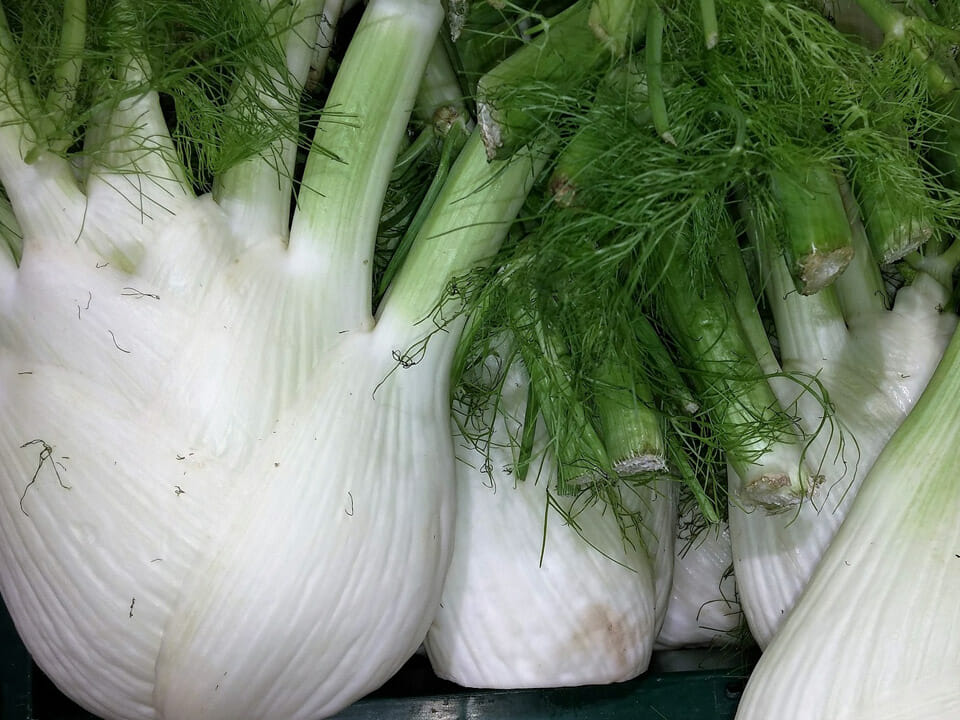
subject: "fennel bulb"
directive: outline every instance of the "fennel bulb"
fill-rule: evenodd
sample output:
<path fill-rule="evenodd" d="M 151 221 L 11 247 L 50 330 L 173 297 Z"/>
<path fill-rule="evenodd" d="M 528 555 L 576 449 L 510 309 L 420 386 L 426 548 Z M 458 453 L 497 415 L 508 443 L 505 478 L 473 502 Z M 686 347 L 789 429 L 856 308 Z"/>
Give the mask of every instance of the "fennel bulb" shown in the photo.
<path fill-rule="evenodd" d="M 453 462 L 445 442 L 446 395 L 442 383 L 443 363 L 425 361 L 371 398 L 370 390 L 392 369 L 393 329 L 380 329 L 344 342 L 324 358 L 324 369 L 308 386 L 312 396 L 285 412 L 265 443 L 240 469 L 183 444 L 182 425 L 162 411 L 143 409 L 73 369 L 30 363 L 31 375 L 17 375 L 25 365 L 5 354 L 4 412 L 4 598 L 34 658 L 68 695 L 103 717 L 315 717 L 327 715 L 381 684 L 416 648 L 429 623 L 447 562 L 453 499 L 448 479 Z M 55 451 L 25 493 L 46 445 L 20 445 L 26 434 L 48 442 Z M 43 477 L 58 464 L 65 486 Z M 101 422 L 110 423 L 111 437 L 104 440 Z M 399 508 L 404 521 L 385 522 Z"/>
<path fill-rule="evenodd" d="M 38 664 L 69 697 L 104 718 L 314 718 L 328 716 L 384 682 L 418 648 L 436 608 L 450 553 L 453 513 L 453 458 L 449 422 L 449 365 L 461 324 L 424 322 L 446 301 L 449 280 L 491 259 L 528 190 L 539 161 L 524 153 L 513 163 L 488 164 L 478 136 L 464 149 L 419 238 L 374 318 L 371 313 L 371 258 L 383 195 L 443 10 L 435 0 L 371 0 L 350 45 L 327 101 L 337 114 L 361 119 L 325 125 L 308 160 L 292 225 L 289 221 L 294 142 L 286 138 L 217 177 L 214 194 L 196 197 L 176 154 L 145 64 L 135 59 L 117 66 L 118 80 L 132 88 L 91 118 L 88 133 L 106 139 L 79 172 L 55 152 L 26 157 L 34 135 L 26 120 L 39 104 L 16 72 L 15 44 L 0 43 L 8 91 L 0 102 L 0 176 L 23 233 L 22 258 L 0 252 L 0 591 L 22 638 Z M 268 78 L 289 76 L 302 87 L 310 61 L 319 3 L 277 7 L 294 15 L 279 37 L 282 63 Z M 296 92 L 264 83 L 264 73 L 238 79 L 238 97 L 255 97 L 296 119 Z"/>
<path fill-rule="evenodd" d="M 489 436 L 473 437 L 464 407 L 454 406 L 458 493 L 453 555 L 439 607 L 424 644 L 436 674 L 469 687 L 512 688 L 556 687 L 608 683 L 632 679 L 646 670 L 664 608 L 658 607 L 658 588 L 669 588 L 672 566 L 657 559 L 658 554 L 672 555 L 675 490 L 670 481 L 653 481 L 641 487 L 619 479 L 623 508 L 615 509 L 585 490 L 573 496 L 556 494 L 557 465 L 543 422 L 539 419 L 526 478 L 517 478 L 517 440 L 522 434 L 529 387 L 526 369 L 518 357 L 489 355 L 484 372 L 494 377 L 503 363 L 510 363 L 501 383 L 488 400 L 482 425 L 491 428 Z"/>
<path fill-rule="evenodd" d="M 735 634 L 742 623 L 742 613 L 738 599 L 735 575 L 732 571 L 732 552 L 729 527 L 724 520 L 692 532 L 684 529 L 684 525 L 692 521 L 692 511 L 681 516 L 674 560 L 673 580 L 669 602 L 663 624 L 656 638 L 655 649 L 677 649 L 691 647 L 729 645 L 736 641 Z"/>
<path fill-rule="evenodd" d="M 960 458 L 960 407 L 957 403 L 960 336 L 955 335 L 917 404 L 884 447 L 852 503 L 848 513 L 794 609 L 754 669 L 738 709 L 737 720 L 819 720 L 830 717 L 839 720 L 949 720 L 960 714 L 960 642 L 960 606 L 956 601 L 960 588 L 960 484 L 955 476 Z"/>
<path fill-rule="evenodd" d="M 884 307 L 882 285 L 859 223 L 854 223 L 857 257 L 833 287 L 807 298 L 788 291 L 793 286 L 781 260 L 773 257 L 767 287 L 777 326 L 783 370 L 797 379 L 771 378 L 783 407 L 795 409 L 802 431 L 811 438 L 805 460 L 825 479 L 815 494 L 798 508 L 772 513 L 750 506 L 743 495 L 739 476 L 730 470 L 730 524 L 740 599 L 751 633 L 761 647 L 766 647 L 791 610 L 854 499 L 860 485 L 882 448 L 913 406 L 933 372 L 957 323 L 956 315 L 943 309 L 949 306 L 949 291 L 927 273 L 920 273 L 912 284 L 901 288 L 890 311 Z M 824 392 L 830 407 L 824 408 Z"/>

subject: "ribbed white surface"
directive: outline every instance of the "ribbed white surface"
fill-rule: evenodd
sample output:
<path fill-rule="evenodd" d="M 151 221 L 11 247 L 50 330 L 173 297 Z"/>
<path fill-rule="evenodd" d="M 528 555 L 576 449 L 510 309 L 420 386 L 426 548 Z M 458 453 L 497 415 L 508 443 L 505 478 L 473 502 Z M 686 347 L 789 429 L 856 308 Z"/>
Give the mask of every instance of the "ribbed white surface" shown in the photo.
<path fill-rule="evenodd" d="M 937 421 L 933 428 L 909 419 L 875 465 L 801 598 L 753 672 L 738 711 L 737 720 L 824 720 L 893 720 L 907 717 L 926 720 L 955 720 L 960 704 L 960 557 L 960 485 L 955 480 L 958 456 L 955 436 L 936 434 L 944 428 L 955 428 L 960 420 L 955 403 L 947 416 L 932 414 L 927 419 Z M 954 403 L 948 396 L 940 407 Z"/>
<path fill-rule="evenodd" d="M 0 481 L 0 550 L 3 568 L 0 585 L 9 610 L 34 659 L 66 693 L 100 716 L 130 720 L 155 717 L 152 699 L 155 664 L 164 628 L 185 575 L 199 549 L 207 545 L 216 516 L 224 511 L 226 477 L 217 463 L 176 444 L 176 427 L 163 417 L 147 415 L 111 390 L 54 366 L 31 365 L 30 375 L 18 374 L 22 366 L 6 356 L 0 362 L 0 456 L 4 457 Z M 41 463 L 42 442 L 20 447 L 34 440 L 46 441 L 53 453 Z M 104 424 L 110 425 L 109 439 L 104 437 Z"/>
<path fill-rule="evenodd" d="M 108 261 L 76 245 L 29 240 L 26 245 L 21 265 L 0 309 L 3 350 L 7 355 L 18 359 L 22 371 L 28 371 L 36 363 L 58 364 L 95 380 L 110 391 L 122 393 L 130 402 L 141 407 L 156 391 L 156 384 L 184 336 L 189 336 L 194 321 L 190 309 L 163 288 L 120 270 Z"/>
<path fill-rule="evenodd" d="M 190 439 L 243 468 L 258 440 L 268 435 L 283 408 L 291 404 L 321 361 L 323 351 L 339 341 L 350 328 L 338 325 L 338 307 L 325 302 L 309 269 L 297 265 L 276 237 L 251 248 L 214 278 L 200 304 L 196 328 L 181 341 L 157 396 L 159 404 L 170 412 L 179 413 Z M 230 414 L 221 412 L 226 404 L 234 408 Z"/>
<path fill-rule="evenodd" d="M 665 619 L 657 637 L 656 648 L 678 648 L 729 644 L 736 640 L 735 634 L 743 617 L 737 597 L 736 579 L 732 571 L 732 552 L 729 529 L 725 522 L 704 529 L 695 536 L 678 538 L 674 560 L 673 582 Z"/>
<path fill-rule="evenodd" d="M 500 410 L 487 457 L 462 436 L 456 435 L 458 498 L 454 554 L 439 609 L 426 640 L 426 649 L 437 674 L 466 686 L 504 688 L 564 686 L 616 682 L 634 677 L 646 670 L 656 629 L 656 598 L 652 560 L 633 534 L 634 547 L 626 545 L 615 517 L 600 504 L 589 505 L 556 495 L 553 499 L 576 517 L 577 528 L 568 525 L 555 509 L 547 510 L 548 490 L 557 478 L 553 455 L 545 451 L 546 437 L 541 426 L 527 480 L 517 482 L 509 437 L 520 430 L 526 398 L 526 376 L 516 361 L 500 396 Z"/>
<path fill-rule="evenodd" d="M 190 347 L 192 316 L 173 301 L 126 297 L 115 291 L 131 278 L 108 268 L 89 267 L 49 261 L 36 274 L 26 263 L 17 281 L 32 288 L 4 307 L 0 432 L 3 562 L 0 587 L 21 633 L 40 665 L 67 694 L 105 718 L 314 718 L 332 713 L 384 682 L 420 644 L 437 603 L 448 559 L 453 507 L 445 343 L 434 343 L 428 357 L 409 369 L 396 369 L 396 327 L 344 335 L 302 394 L 274 428 L 264 418 L 264 447 L 242 466 L 210 453 L 181 405 L 159 406 L 151 396 L 168 386 L 163 380 L 173 348 L 146 351 L 174 325 Z M 245 356 L 226 366 L 204 367 L 202 355 L 185 354 L 225 389 L 233 383 L 241 397 L 281 398 L 285 374 L 276 362 L 256 365 L 260 376 L 243 375 Z M 46 322 L 53 331 L 13 355 L 5 339 L 28 335 L 33 324 Z M 31 304 L 46 292 L 57 293 L 43 316 L 30 316 Z M 96 301 L 78 307 L 73 298 L 89 279 Z M 221 395 L 199 407 L 212 414 L 231 398 Z M 53 449 L 32 486 L 44 441 Z M 74 284 L 55 285 L 56 269 L 65 270 Z M 310 325 L 293 319 L 289 325 L 306 334 Z M 229 356 L 229 335 L 218 352 Z M 305 375 L 306 359 L 291 371 Z M 69 368 L 41 363 L 45 356 Z M 122 352 L 105 329 L 130 352 Z"/>
<path fill-rule="evenodd" d="M 446 383 L 436 377 L 437 364 L 428 362 L 399 371 L 377 387 L 396 365 L 388 339 L 364 333 L 351 336 L 326 359 L 320 376 L 305 389 L 304 400 L 277 426 L 247 470 L 260 480 L 209 555 L 195 567 L 170 618 L 157 666 L 157 701 L 164 718 L 315 718 L 329 715 L 386 681 L 419 646 L 436 606 L 448 560 L 453 517 L 452 452 L 447 432 Z"/>
<path fill-rule="evenodd" d="M 447 381 L 455 327 L 412 368 L 399 370 L 394 356 L 417 331 L 410 318 L 371 330 L 368 263 L 344 264 L 327 274 L 365 279 L 319 288 L 318 269 L 286 249 L 280 237 L 250 237 L 249 228 L 233 229 L 211 197 L 189 198 L 148 154 L 119 174 L 96 170 L 80 193 L 67 166 L 45 157 L 27 166 L 11 155 L 15 142 L 0 147 L 5 182 L 26 235 L 23 264 L 0 266 L 0 591 L 31 654 L 65 693 L 107 720 L 285 720 L 330 715 L 385 681 L 420 644 L 437 604 L 450 552 L 453 494 Z M 344 171 L 358 192 L 323 213 L 341 213 L 335 237 L 310 238 L 320 249 L 372 247 L 382 193 L 410 110 L 417 77 L 443 14 L 438 0 L 372 0 L 360 34 L 410 56 L 380 77 L 380 89 L 355 94 L 359 134 L 381 172 L 368 182 L 364 172 Z M 131 116 L 154 119 L 143 131 L 163 130 L 159 108 L 150 94 L 129 102 Z M 348 325 L 340 324 L 348 291 L 353 299 Z M 121 143 L 140 145 L 135 133 L 122 135 Z M 389 120 L 372 114 L 390 104 Z M 405 91 L 391 87 L 390 78 L 403 79 Z M 424 282 L 442 284 L 442 272 Z M 367 62 L 359 49 L 352 63 Z"/>
<path fill-rule="evenodd" d="M 741 603 L 752 634 L 761 647 L 768 645 L 797 600 L 857 494 L 859 486 L 883 447 L 910 410 L 929 380 L 956 325 L 956 315 L 937 311 L 946 301 L 942 290 L 928 276 L 920 276 L 916 284 L 900 291 L 894 310 L 858 315 L 844 343 L 836 347 L 830 357 L 784 358 L 784 369 L 814 375 L 827 390 L 836 412 L 835 426 L 825 425 L 807 451 L 807 463 L 826 478 L 813 500 L 773 515 L 743 504 L 740 480 L 731 469 L 729 475 L 731 535 Z M 800 398 L 797 407 L 805 432 L 815 433 L 823 415 L 821 405 L 808 395 Z"/>
<path fill-rule="evenodd" d="M 453 508 L 452 465 L 444 366 L 428 361 L 396 373 L 391 339 L 386 332 L 354 334 L 335 352 L 298 407 L 292 407 L 242 474 L 182 442 L 186 429 L 161 414 L 146 410 L 75 372 L 34 363 L 25 375 L 17 358 L 3 356 L 2 453 L 6 463 L 0 481 L 4 562 L 1 587 L 15 621 L 38 662 L 69 695 L 105 718 L 152 718 L 155 704 L 166 718 L 313 718 L 332 713 L 384 682 L 420 644 L 439 598 L 441 581 L 448 562 Z M 35 438 L 49 443 L 54 451 L 31 486 L 43 444 L 19 446 Z"/>

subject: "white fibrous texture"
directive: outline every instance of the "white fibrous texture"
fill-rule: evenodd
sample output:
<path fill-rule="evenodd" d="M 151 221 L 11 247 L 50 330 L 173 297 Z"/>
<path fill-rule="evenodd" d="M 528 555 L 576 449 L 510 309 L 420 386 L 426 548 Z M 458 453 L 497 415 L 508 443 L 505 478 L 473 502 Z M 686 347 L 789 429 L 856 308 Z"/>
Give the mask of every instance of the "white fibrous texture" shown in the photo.
<path fill-rule="evenodd" d="M 692 532 L 682 529 L 677 539 L 671 593 L 665 619 L 656 640 L 656 649 L 677 649 L 686 647 L 715 646 L 732 644 L 738 641 L 737 632 L 741 626 L 742 618 L 732 566 L 732 552 L 728 525 L 724 521 Z M 681 529 L 691 518 L 690 514 L 684 514 L 680 523 Z"/>
<path fill-rule="evenodd" d="M 0 255 L 0 592 L 34 660 L 66 694 L 97 715 L 110 719 L 221 720 L 318 718 L 332 714 L 387 680 L 418 647 L 429 626 L 449 560 L 453 515 L 453 454 L 449 422 L 449 368 L 456 328 L 424 346 L 430 329 L 401 304 L 386 302 L 380 322 L 371 317 L 368 287 L 358 282 L 337 297 L 322 281 L 336 270 L 322 250 L 326 244 L 364 244 L 362 229 L 288 246 L 286 236 L 248 236 L 210 196 L 196 197 L 163 173 L 163 154 L 142 151 L 154 174 L 90 167 L 82 189 L 43 157 L 31 166 L 4 157 L 20 173 L 7 190 L 25 222 L 22 260 Z M 139 118 L 159 107 L 155 93 L 146 93 L 116 111 Z M 408 7 L 387 2 L 371 5 L 371 28 L 386 14 L 405 18 Z M 381 152 L 392 155 L 407 119 L 401 111 L 394 140 L 382 139 Z M 29 192 L 31 181 L 46 189 L 43 209 Z M 399 362 L 413 345 L 422 348 L 415 363 Z M 424 4 L 438 25 L 440 7 Z"/>
<path fill-rule="evenodd" d="M 808 463 L 824 481 L 799 507 L 772 514 L 741 502 L 741 480 L 730 470 L 730 520 L 736 573 L 740 598 L 751 633 L 762 648 L 768 644 L 787 617 L 845 516 L 861 484 L 883 447 L 914 405 L 934 371 L 956 325 L 956 315 L 942 310 L 949 305 L 945 290 L 927 275 L 919 275 L 914 284 L 899 290 L 893 310 L 887 311 L 878 299 L 876 312 L 863 312 L 849 318 L 841 342 L 827 342 L 817 351 L 799 351 L 782 357 L 784 370 L 826 389 L 833 415 L 826 418 L 821 401 L 788 382 L 780 387 L 780 397 L 792 395 L 803 430 L 813 438 L 805 454 Z M 790 296 L 790 302 L 805 302 L 804 298 Z"/>
<path fill-rule="evenodd" d="M 956 402 L 960 346 L 956 337 L 926 392 L 881 453 L 799 601 L 753 671 L 737 713 L 737 720 L 823 720 L 952 720 L 960 716 L 960 554 L 960 486 L 955 479 L 959 457 L 956 433 L 960 423 L 960 409 Z"/>
<path fill-rule="evenodd" d="M 440 607 L 426 639 L 427 651 L 436 674 L 466 686 L 496 688 L 551 687 L 618 682 L 637 676 L 647 668 L 658 623 L 656 568 L 667 564 L 657 561 L 654 534 L 626 528 L 605 503 L 555 494 L 556 465 L 541 421 L 534 443 L 531 463 L 524 480 L 516 477 L 516 442 L 522 428 L 528 381 L 519 359 L 513 361 L 500 391 L 495 413 L 491 402 L 484 424 L 493 421 L 493 434 L 482 439 L 469 435 L 469 422 L 459 407 L 455 407 L 458 500 L 453 560 L 443 589 Z M 671 558 L 675 505 L 671 487 L 656 482 L 646 487 L 624 488 L 623 493 L 641 521 L 658 530 L 667 516 L 666 558 Z M 658 583 L 669 588 L 669 574 Z"/>
<path fill-rule="evenodd" d="M 415 301 L 382 301 L 376 321 L 371 313 L 370 268 L 380 204 L 442 11 L 438 1 L 374 0 L 368 6 L 344 59 L 347 79 L 377 77 L 383 86 L 356 93 L 331 89 L 338 110 L 365 118 L 338 141 L 347 194 L 301 189 L 291 226 L 288 197 L 275 198 L 287 180 L 277 158 L 264 181 L 262 157 L 228 170 L 215 196 L 195 196 L 173 147 L 156 92 L 131 93 L 89 121 L 87 152 L 75 164 L 47 152 L 27 163 L 16 141 L 22 131 L 9 97 L 0 103 L 0 173 L 24 237 L 21 262 L 0 253 L 0 591 L 18 631 L 39 666 L 67 696 L 106 720 L 313 720 L 330 715 L 387 681 L 422 642 L 437 604 L 450 555 L 454 507 L 453 452 L 449 422 L 449 367 L 460 326 L 452 321 L 436 339 Z M 314 42 L 289 30 L 289 75 L 305 77 Z M 363 72 L 370 46 L 403 53 L 404 63 Z M 417 287 L 428 306 L 443 300 L 444 269 Z M 143 68 L 133 60 L 116 73 L 141 88 Z M 401 362 L 413 346 L 419 349 L 415 362 Z"/>
<path fill-rule="evenodd" d="M 447 382 L 441 342 L 419 364 L 400 369 L 395 358 L 409 340 L 409 329 L 389 324 L 334 329 L 310 320 L 297 293 L 308 286 L 280 242 L 258 244 L 232 258 L 230 238 L 216 205 L 202 197 L 148 222 L 128 224 L 145 240 L 144 252 L 183 259 L 182 274 L 198 273 L 199 281 L 186 290 L 173 280 L 176 274 L 128 271 L 69 237 L 28 239 L 21 264 L 0 304 L 0 498 L 3 597 L 35 660 L 60 687 L 90 710 L 106 718 L 316 718 L 335 711 L 386 680 L 416 648 L 426 631 L 448 561 L 453 505 Z M 221 247 L 202 262 L 191 248 Z M 259 274 L 244 272 L 254 256 Z"/>

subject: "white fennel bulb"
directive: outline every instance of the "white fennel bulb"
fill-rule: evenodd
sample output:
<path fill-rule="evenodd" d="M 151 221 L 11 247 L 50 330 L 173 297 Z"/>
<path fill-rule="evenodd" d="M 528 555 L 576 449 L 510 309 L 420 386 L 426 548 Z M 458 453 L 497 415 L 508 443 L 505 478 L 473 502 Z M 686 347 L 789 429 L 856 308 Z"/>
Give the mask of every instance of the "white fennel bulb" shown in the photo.
<path fill-rule="evenodd" d="M 771 513 L 744 501 L 740 478 L 730 469 L 730 519 L 736 576 L 743 610 L 753 637 L 762 648 L 770 642 L 797 600 L 854 499 L 860 484 L 886 443 L 913 406 L 933 372 L 956 325 L 957 317 L 949 310 L 949 292 L 930 276 L 921 272 L 912 284 L 899 289 L 892 309 L 884 306 L 881 280 L 865 242 L 860 242 L 854 262 L 832 287 L 808 297 L 794 293 L 783 261 L 775 258 L 766 289 L 775 315 L 783 371 L 797 379 L 772 378 L 781 405 L 797 415 L 801 430 L 810 438 L 805 460 L 822 482 L 801 506 Z"/>
<path fill-rule="evenodd" d="M 496 688 L 551 687 L 607 683 L 631 679 L 647 669 L 659 619 L 655 557 L 660 544 L 667 544 L 666 556 L 672 555 L 674 489 L 664 481 L 633 487 L 621 481 L 625 507 L 635 510 L 651 532 L 624 527 L 631 522 L 602 501 L 556 494 L 557 467 L 543 423 L 539 420 L 526 479 L 515 477 L 518 464 L 516 442 L 522 431 L 529 381 L 521 360 L 490 356 L 491 368 L 510 363 L 502 384 L 487 404 L 483 426 L 492 428 L 489 438 L 465 437 L 459 429 L 470 426 L 463 409 L 454 404 L 458 499 L 453 557 L 438 610 L 425 643 L 435 673 L 465 686 Z M 667 530 L 662 541 L 656 538 L 665 517 Z M 669 571 L 659 582 L 669 587 Z"/>
<path fill-rule="evenodd" d="M 195 197 L 177 158 L 154 92 L 136 92 L 91 124 L 91 133 L 113 137 L 80 174 L 60 155 L 24 156 L 32 132 L 8 92 L 0 103 L 0 175 L 23 233 L 22 260 L 0 253 L 0 591 L 18 630 L 38 664 L 66 694 L 100 717 L 129 719 L 314 719 L 332 714 L 385 681 L 420 644 L 436 608 L 450 553 L 454 506 L 453 453 L 449 424 L 449 366 L 460 323 L 439 332 L 427 318 L 444 299 L 449 279 L 491 259 L 530 186 L 537 161 L 488 164 L 478 137 L 465 147 L 403 268 L 373 318 L 370 271 L 381 202 L 442 12 L 436 0 L 371 0 L 343 61 L 328 102 L 359 122 L 329 122 L 308 162 L 292 226 L 289 222 L 293 143 L 287 139 L 218 177 L 215 195 Z M 302 85 L 310 60 L 319 3 L 293 3 L 284 41 L 285 72 Z M 276 99 L 253 72 L 239 82 L 239 92 Z M 118 78 L 139 88 L 149 73 L 133 61 Z M 5 70 L 15 67 L 11 44 L 1 44 Z"/>
<path fill-rule="evenodd" d="M 955 336 L 919 401 L 888 442 L 865 479 L 844 520 L 798 602 L 753 671 L 737 713 L 737 720 L 821 720 L 825 718 L 840 720 L 951 720 L 960 716 L 960 603 L 960 486 L 956 475 L 960 457 L 960 407 L 956 400 L 960 387 L 960 336 Z"/>
<path fill-rule="evenodd" d="M 390 333 L 373 331 L 343 344 L 324 359 L 325 371 L 309 384 L 311 401 L 289 411 L 242 470 L 183 445 L 176 418 L 140 408 L 70 369 L 29 363 L 31 375 L 17 375 L 23 365 L 5 357 L 4 407 L 20 411 L 3 413 L 5 446 L 4 598 L 36 660 L 68 694 L 104 717 L 316 717 L 329 713 L 379 685 L 416 647 L 429 624 L 447 561 L 452 520 L 451 457 L 445 438 L 446 399 L 442 363 L 425 361 L 371 398 L 372 388 L 392 369 Z M 29 436 L 41 441 L 29 446 L 16 441 Z M 112 427 L 110 440 L 103 439 L 103 422 Z"/>
<path fill-rule="evenodd" d="M 655 649 L 677 649 L 691 647 L 728 645 L 738 641 L 737 633 L 743 618 L 737 595 L 736 579 L 732 567 L 732 550 L 728 524 L 724 521 L 707 525 L 692 532 L 684 527 L 693 520 L 691 510 L 681 516 L 676 544 L 671 592 L 665 618 L 656 640 Z"/>

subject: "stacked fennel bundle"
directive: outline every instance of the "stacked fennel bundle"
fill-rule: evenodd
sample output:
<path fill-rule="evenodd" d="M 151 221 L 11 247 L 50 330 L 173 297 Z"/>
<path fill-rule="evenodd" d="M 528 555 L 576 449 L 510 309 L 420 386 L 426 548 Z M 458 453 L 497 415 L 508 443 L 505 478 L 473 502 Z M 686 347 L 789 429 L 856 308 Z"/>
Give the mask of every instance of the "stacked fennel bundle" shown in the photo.
<path fill-rule="evenodd" d="M 865 1 L 831 8 L 801 0 L 662 0 L 370 0 L 365 5 L 335 0 L 66 0 L 4 2 L 0 50 L 0 592 L 34 660 L 68 696 L 104 719 L 309 719 L 330 716 L 387 681 L 423 642 L 437 674 L 471 687 L 540 687 L 620 682 L 645 672 L 654 649 L 756 642 L 764 652 L 745 693 L 738 718 L 954 718 L 960 715 L 960 482 L 960 412 L 954 281 L 957 262 L 960 7 L 950 3 Z"/>

